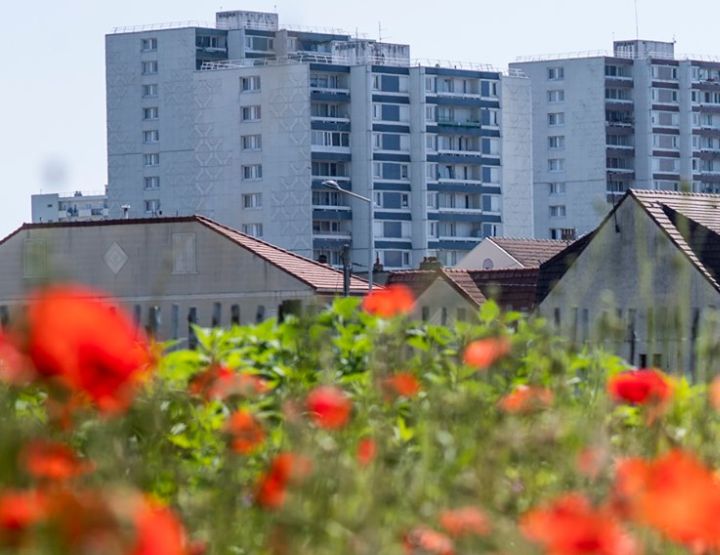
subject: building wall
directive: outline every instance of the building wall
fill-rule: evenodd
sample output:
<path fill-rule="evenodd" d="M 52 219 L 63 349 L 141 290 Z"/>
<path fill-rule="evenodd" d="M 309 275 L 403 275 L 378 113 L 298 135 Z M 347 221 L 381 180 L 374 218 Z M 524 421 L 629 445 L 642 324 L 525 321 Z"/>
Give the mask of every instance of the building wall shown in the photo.
<path fill-rule="evenodd" d="M 459 269 L 479 270 L 482 269 L 498 269 L 523 268 L 524 266 L 493 242 L 489 239 L 485 239 L 459 262 L 454 268 Z"/>
<path fill-rule="evenodd" d="M 709 307 L 718 307 L 720 295 L 631 197 L 627 197 L 616 213 L 617 217 L 607 221 L 583 252 L 539 306 L 539 312 L 556 325 L 561 333 L 578 344 L 591 340 L 606 346 L 636 366 L 642 364 L 641 355 L 645 355 L 645 365 L 655 364 L 669 370 L 693 372 L 694 366 L 693 344 Z M 632 328 L 635 332 L 634 349 L 633 340 Z M 620 231 L 616 233 L 615 220 Z"/>
<path fill-rule="evenodd" d="M 281 303 L 286 300 L 310 301 L 315 295 L 309 286 L 204 226 L 193 222 L 166 223 L 102 225 L 93 227 L 75 226 L 25 230 L 13 236 L 0 246 L 0 256 L 4 270 L 0 276 L 0 305 L 17 307 L 34 287 L 48 280 L 79 282 L 109 293 L 119 299 L 131 312 L 139 309 L 140 322 L 147 323 L 150 307 L 159 306 L 161 317 L 160 336 L 164 338 L 184 337 L 190 307 L 197 308 L 198 324 L 211 326 L 216 303 L 220 304 L 220 325 L 229 325 L 231 305 L 239 305 L 241 323 L 251 323 L 259 319 L 276 316 Z M 179 319 L 180 324 L 173 325 L 173 309 Z"/>
<path fill-rule="evenodd" d="M 561 236 L 554 236 L 551 230 L 574 229 L 577 237 L 590 231 L 600 222 L 607 209 L 606 199 L 605 88 L 605 58 L 583 58 L 516 63 L 509 65 L 526 73 L 532 85 L 533 182 L 535 238 L 561 239 Z M 549 137 L 564 137 L 564 148 L 549 148 Z M 561 79 L 548 79 L 548 70 L 562 67 L 565 76 Z M 549 125 L 549 114 L 563 114 L 564 123 L 560 125 Z M 547 94 L 551 91 L 563 91 L 563 101 L 550 100 Z M 563 170 L 549 170 L 550 160 L 562 160 Z M 566 215 L 550 214 L 551 207 L 562 207 Z"/>
<path fill-rule="evenodd" d="M 421 319 L 435 325 L 451 325 L 458 321 L 470 321 L 475 318 L 479 307 L 471 303 L 443 278 L 437 278 L 433 283 L 416 301 L 416 307 L 413 313 L 414 318 Z"/>

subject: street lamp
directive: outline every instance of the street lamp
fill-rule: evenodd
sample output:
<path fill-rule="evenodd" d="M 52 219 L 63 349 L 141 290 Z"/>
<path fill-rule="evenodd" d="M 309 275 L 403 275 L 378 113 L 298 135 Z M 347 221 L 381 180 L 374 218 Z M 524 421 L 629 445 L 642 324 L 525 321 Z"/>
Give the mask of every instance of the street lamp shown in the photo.
<path fill-rule="evenodd" d="M 374 244 L 373 222 L 374 218 L 374 203 L 373 199 L 344 189 L 334 180 L 327 180 L 322 181 L 322 185 L 340 192 L 368 203 L 369 209 L 369 235 L 368 264 L 368 290 L 371 291 L 373 287 Z"/>

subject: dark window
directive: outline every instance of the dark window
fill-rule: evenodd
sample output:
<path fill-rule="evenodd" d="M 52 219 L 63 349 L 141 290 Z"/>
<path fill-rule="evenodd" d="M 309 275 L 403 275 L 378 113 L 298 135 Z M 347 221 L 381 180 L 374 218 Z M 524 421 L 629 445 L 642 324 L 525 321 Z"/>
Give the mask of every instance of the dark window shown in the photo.
<path fill-rule="evenodd" d="M 555 326 L 559 328 L 561 325 L 561 309 L 558 307 L 554 309 L 553 313 L 553 317 Z"/>
<path fill-rule="evenodd" d="M 647 366 L 647 354 L 641 353 L 639 356 L 639 366 L 642 368 L 646 368 Z"/>
<path fill-rule="evenodd" d="M 240 325 L 241 318 L 240 317 L 240 309 L 239 305 L 235 304 L 234 303 L 231 307 L 231 324 L 234 325 Z"/>
<path fill-rule="evenodd" d="M 422 321 L 426 322 L 429 321 L 430 317 L 430 310 L 428 306 L 423 306 L 422 309 Z"/>
<path fill-rule="evenodd" d="M 213 303 L 212 327 L 217 327 L 221 325 L 221 317 L 222 307 L 221 303 Z"/>
<path fill-rule="evenodd" d="M 388 92 L 399 92 L 399 76 L 383 75 L 381 77 L 381 90 Z"/>
<path fill-rule="evenodd" d="M 386 121 L 400 121 L 400 105 L 395 105 L 383 104 L 382 107 L 382 119 Z"/>
<path fill-rule="evenodd" d="M 260 304 L 257 308 L 255 321 L 257 322 L 255 323 L 260 323 L 265 320 L 265 306 Z"/>
<path fill-rule="evenodd" d="M 135 325 L 139 327 L 141 325 L 142 319 L 142 306 L 138 304 L 137 304 L 135 305 L 134 306 L 134 321 Z"/>
<path fill-rule="evenodd" d="M 172 339 L 178 339 L 179 335 L 180 306 L 176 304 L 173 304 L 171 310 L 171 335 Z"/>
<path fill-rule="evenodd" d="M 448 311 L 446 307 L 442 307 L 441 312 L 441 324 L 445 326 L 446 324 L 447 326 L 448 316 Z"/>
<path fill-rule="evenodd" d="M 196 349 L 198 344 L 198 340 L 193 325 L 196 325 L 198 321 L 197 311 L 197 307 L 190 307 L 188 314 L 188 349 Z"/>
<path fill-rule="evenodd" d="M 300 316 L 301 312 L 301 301 L 292 299 L 294 300 L 286 300 L 281 303 L 278 310 L 278 318 L 279 322 L 283 322 L 287 315 L 293 315 Z"/>
<path fill-rule="evenodd" d="M 149 308 L 148 315 L 147 330 L 149 335 L 153 336 L 157 335 L 161 322 L 161 314 L 159 306 L 152 306 Z"/>
<path fill-rule="evenodd" d="M 8 306 L 2 305 L 0 307 L 0 329 L 6 328 L 9 324 L 10 319 Z"/>

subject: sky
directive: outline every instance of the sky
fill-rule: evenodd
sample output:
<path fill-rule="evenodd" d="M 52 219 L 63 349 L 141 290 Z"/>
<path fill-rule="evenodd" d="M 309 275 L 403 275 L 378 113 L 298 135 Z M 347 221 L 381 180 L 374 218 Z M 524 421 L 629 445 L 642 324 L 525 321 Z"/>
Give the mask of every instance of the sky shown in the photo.
<path fill-rule="evenodd" d="M 175 21 L 214 21 L 215 11 L 239 9 L 278 12 L 282 25 L 337 28 L 392 42 L 411 44 L 411 57 L 484 63 L 503 68 L 520 56 L 610 50 L 613 41 L 636 38 L 635 1 L 631 0 L 446 0 L 439 2 L 400 0 L 232 0 L 222 4 L 190 0 L 37 0 L 31 2 L 12 0 L 3 4 L 3 34 L 6 43 L 0 101 L 0 238 L 30 219 L 30 194 L 42 192 L 102 191 L 107 181 L 106 152 L 104 37 L 113 27 Z M 668 41 L 677 40 L 676 52 L 720 57 L 716 23 L 720 20 L 720 3 L 715 0 L 637 0 L 639 38 Z"/>

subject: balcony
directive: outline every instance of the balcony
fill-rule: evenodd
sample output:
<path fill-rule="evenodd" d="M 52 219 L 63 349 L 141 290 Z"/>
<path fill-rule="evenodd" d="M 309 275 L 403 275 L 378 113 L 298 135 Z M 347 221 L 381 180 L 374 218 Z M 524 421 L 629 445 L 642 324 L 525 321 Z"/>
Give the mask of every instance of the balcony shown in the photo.
<path fill-rule="evenodd" d="M 473 128 L 477 128 L 482 127 L 481 121 L 477 120 L 458 120 L 442 118 L 438 118 L 435 123 L 439 126 L 458 127 Z"/>

